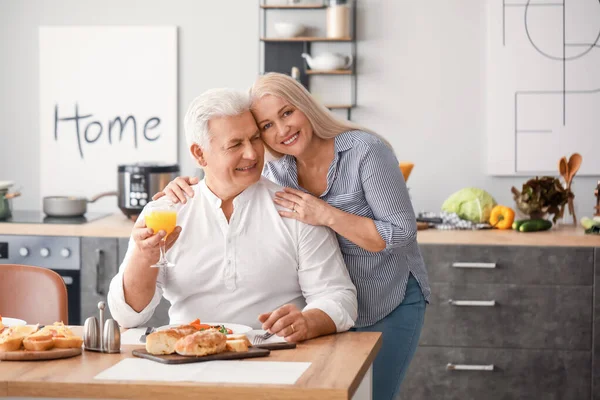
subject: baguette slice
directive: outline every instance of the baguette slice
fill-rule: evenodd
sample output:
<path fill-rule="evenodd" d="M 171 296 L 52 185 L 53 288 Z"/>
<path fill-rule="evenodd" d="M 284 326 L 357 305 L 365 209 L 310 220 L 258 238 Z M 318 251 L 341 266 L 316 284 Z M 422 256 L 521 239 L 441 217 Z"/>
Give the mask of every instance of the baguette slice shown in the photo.
<path fill-rule="evenodd" d="M 238 352 L 247 352 L 248 350 L 248 346 L 247 341 L 243 340 L 239 339 L 241 340 L 227 340 L 226 343 L 226 349 L 227 351 Z"/>
<path fill-rule="evenodd" d="M 81 337 L 77 336 L 70 336 L 68 337 L 54 337 L 52 338 L 53 344 L 55 348 L 77 348 L 81 347 L 83 343 L 83 339 Z"/>
<path fill-rule="evenodd" d="M 54 347 L 54 343 L 50 334 L 35 335 L 35 334 L 27 337 L 23 339 L 23 346 L 26 350 L 33 351 L 44 351 L 49 350 Z"/>
<path fill-rule="evenodd" d="M 147 335 L 146 340 L 146 349 L 148 353 L 156 355 L 167 354 L 171 354 L 175 353 L 175 345 L 178 340 L 185 336 L 185 335 L 175 329 L 167 329 L 169 330 L 157 331 Z"/>
<path fill-rule="evenodd" d="M 245 342 L 247 345 L 247 347 L 252 347 L 252 345 L 250 341 L 246 335 L 244 334 L 229 334 L 231 335 L 227 335 L 227 341 L 241 340 Z"/>
<path fill-rule="evenodd" d="M 221 333 L 216 330 L 203 330 L 184 337 L 177 341 L 175 345 L 175 350 L 179 355 L 196 356 L 201 356 L 219 353 L 225 351 L 226 347 L 226 335 Z"/>
<path fill-rule="evenodd" d="M 5 352 L 12 351 L 16 351 L 20 349 L 24 338 L 30 335 L 38 330 L 38 325 L 25 325 L 23 326 L 16 326 L 5 328 L 0 335 L 0 351 Z"/>

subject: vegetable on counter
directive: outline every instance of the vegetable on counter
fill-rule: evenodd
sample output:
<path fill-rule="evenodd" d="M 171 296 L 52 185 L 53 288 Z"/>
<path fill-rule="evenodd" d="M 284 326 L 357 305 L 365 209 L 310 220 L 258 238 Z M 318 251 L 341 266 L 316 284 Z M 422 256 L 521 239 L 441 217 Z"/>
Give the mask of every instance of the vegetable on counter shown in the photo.
<path fill-rule="evenodd" d="M 549 229 L 554 225 L 551 221 L 544 219 L 532 219 L 528 220 L 523 220 L 518 226 L 518 232 L 533 232 L 544 231 Z"/>
<path fill-rule="evenodd" d="M 568 202 L 568 194 L 558 179 L 553 177 L 545 176 L 540 178 L 537 177 L 529 180 L 523 184 L 521 193 L 513 186 L 511 190 L 514 196 L 515 201 L 519 210 L 531 217 L 542 216 L 546 214 L 553 214 L 553 222 L 556 222 L 562 215 L 563 206 Z"/>
<path fill-rule="evenodd" d="M 442 210 L 451 213 L 455 213 L 462 219 L 477 223 L 488 223 L 492 209 L 497 203 L 491 195 L 482 189 L 474 188 L 464 188 L 453 194 L 443 203 Z"/>
<path fill-rule="evenodd" d="M 496 205 L 492 210 L 490 215 L 489 224 L 494 228 L 505 230 L 506 229 L 511 229 L 515 216 L 515 212 L 509 207 L 500 205 Z"/>

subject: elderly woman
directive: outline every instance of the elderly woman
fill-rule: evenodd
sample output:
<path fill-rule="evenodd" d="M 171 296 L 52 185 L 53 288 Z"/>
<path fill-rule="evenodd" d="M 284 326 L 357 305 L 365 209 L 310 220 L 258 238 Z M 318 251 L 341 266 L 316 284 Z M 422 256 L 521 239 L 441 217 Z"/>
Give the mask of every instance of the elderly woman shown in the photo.
<path fill-rule="evenodd" d="M 359 307 L 355 330 L 383 332 L 383 345 L 374 363 L 373 395 L 375 399 L 393 399 L 398 393 L 409 364 L 416 350 L 423 324 L 426 305 L 430 292 L 427 273 L 416 238 L 416 220 L 403 177 L 391 146 L 383 138 L 352 123 L 338 120 L 325 108 L 319 104 L 302 85 L 286 75 L 270 73 L 258 78 L 251 89 L 253 114 L 266 147 L 274 159 L 265 165 L 263 175 L 286 188 L 275 195 L 273 202 L 291 211 L 280 211 L 280 215 L 314 225 L 327 226 L 336 232 L 345 262 L 357 290 Z M 171 182 L 160 196 L 166 193 L 175 201 L 186 202 L 186 196 L 193 196 L 194 190 L 188 185 L 197 183 L 195 178 L 182 177 Z M 263 324 L 264 329 L 272 328 Z"/>

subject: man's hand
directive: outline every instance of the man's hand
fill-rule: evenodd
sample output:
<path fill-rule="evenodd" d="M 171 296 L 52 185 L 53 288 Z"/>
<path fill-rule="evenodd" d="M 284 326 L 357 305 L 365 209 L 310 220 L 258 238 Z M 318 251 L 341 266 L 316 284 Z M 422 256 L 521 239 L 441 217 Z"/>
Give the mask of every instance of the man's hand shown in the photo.
<path fill-rule="evenodd" d="M 178 203 L 180 202 L 184 204 L 188 201 L 186 195 L 190 197 L 194 197 L 194 192 L 191 186 L 198 184 L 200 178 L 196 177 L 192 177 L 184 176 L 182 177 L 177 177 L 172 181 L 164 188 L 162 192 L 156 193 L 152 198 L 152 200 L 156 200 L 164 196 L 168 196 L 173 203 Z"/>
<path fill-rule="evenodd" d="M 160 241 L 166 236 L 166 232 L 162 230 L 155 234 L 154 231 L 146 226 L 145 220 L 142 218 L 136 222 L 132 231 L 132 236 L 136 245 L 135 257 L 140 258 L 150 265 L 156 264 L 160 257 Z M 166 237 L 165 249 L 169 250 L 178 238 L 181 231 L 181 227 L 177 226 L 171 234 Z"/>
<path fill-rule="evenodd" d="M 287 304 L 271 312 L 262 314 L 258 316 L 259 321 L 263 323 L 262 328 L 283 338 L 288 342 L 300 342 L 310 338 L 309 331 L 309 324 L 305 315 L 294 305 Z"/>

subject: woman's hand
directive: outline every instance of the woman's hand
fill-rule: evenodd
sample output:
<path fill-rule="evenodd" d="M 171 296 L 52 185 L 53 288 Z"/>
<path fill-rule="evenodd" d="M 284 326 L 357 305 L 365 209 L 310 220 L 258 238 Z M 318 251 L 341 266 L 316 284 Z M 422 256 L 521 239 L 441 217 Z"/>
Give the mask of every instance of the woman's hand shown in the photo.
<path fill-rule="evenodd" d="M 136 245 L 136 256 L 142 258 L 151 265 L 155 264 L 160 259 L 160 242 L 166 235 L 165 231 L 161 230 L 155 234 L 153 230 L 147 227 L 144 219 L 140 218 L 136 223 L 132 231 L 132 237 Z M 170 249 L 178 238 L 181 231 L 181 227 L 177 226 L 173 232 L 166 237 L 165 248 L 167 252 Z"/>
<path fill-rule="evenodd" d="M 200 178 L 196 177 L 182 176 L 184 177 L 177 177 L 166 186 L 162 191 L 155 194 L 152 198 L 152 200 L 156 200 L 164 196 L 168 196 L 173 203 L 178 203 L 180 202 L 184 204 L 188 201 L 186 195 L 190 197 L 194 197 L 194 192 L 191 186 L 198 184 Z"/>
<path fill-rule="evenodd" d="M 274 201 L 275 203 L 293 211 L 278 211 L 281 216 L 295 219 L 307 224 L 313 225 L 330 226 L 332 223 L 334 214 L 336 209 L 324 201 L 310 194 L 294 189 L 285 187 L 284 192 L 276 192 Z"/>
<path fill-rule="evenodd" d="M 271 312 L 259 315 L 258 320 L 263 323 L 262 328 L 278 336 L 283 337 L 288 342 L 294 343 L 303 341 L 309 338 L 309 325 L 305 316 L 294 304 L 286 304 Z"/>

